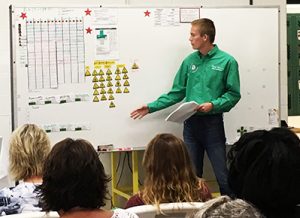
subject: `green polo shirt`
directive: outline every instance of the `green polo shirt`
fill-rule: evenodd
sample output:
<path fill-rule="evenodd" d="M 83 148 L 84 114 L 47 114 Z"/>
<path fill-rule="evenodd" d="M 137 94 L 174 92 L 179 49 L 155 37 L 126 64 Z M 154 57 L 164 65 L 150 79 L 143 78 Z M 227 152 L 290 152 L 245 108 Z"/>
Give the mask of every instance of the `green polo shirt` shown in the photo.
<path fill-rule="evenodd" d="M 150 113 L 163 109 L 181 101 L 185 98 L 185 102 L 194 101 L 200 104 L 206 102 L 211 102 L 213 105 L 213 109 L 209 112 L 204 114 L 213 114 L 227 112 L 234 107 L 241 97 L 240 92 L 240 84 L 238 66 L 237 61 L 232 56 L 221 50 L 214 44 L 214 48 L 204 56 L 198 51 L 191 54 L 184 59 L 175 77 L 172 88 L 168 93 L 162 95 L 156 100 L 147 105 Z M 200 115 L 205 113 L 198 112 Z"/>

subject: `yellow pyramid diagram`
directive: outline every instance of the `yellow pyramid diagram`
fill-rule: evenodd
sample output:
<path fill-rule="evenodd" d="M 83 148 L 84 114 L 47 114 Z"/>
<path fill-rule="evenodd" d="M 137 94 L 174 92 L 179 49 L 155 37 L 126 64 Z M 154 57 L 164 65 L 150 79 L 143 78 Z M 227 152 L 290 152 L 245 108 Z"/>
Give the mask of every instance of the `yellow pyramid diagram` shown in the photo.
<path fill-rule="evenodd" d="M 124 80 L 129 79 L 128 75 L 126 74 L 124 74 L 123 78 Z"/>
<path fill-rule="evenodd" d="M 129 90 L 126 86 L 123 92 L 124 93 L 129 93 Z"/>
<path fill-rule="evenodd" d="M 105 86 L 103 82 L 100 83 L 100 88 L 105 88 Z"/>
<path fill-rule="evenodd" d="M 100 86 L 96 83 L 94 83 L 93 88 L 94 89 L 98 89 L 99 87 Z"/>
<path fill-rule="evenodd" d="M 99 93 L 97 89 L 95 89 L 93 93 L 94 97 L 96 95 L 99 95 Z"/>
<path fill-rule="evenodd" d="M 125 86 L 130 86 L 129 82 L 127 81 L 129 80 L 125 80 L 124 84 L 122 85 Z"/>
<path fill-rule="evenodd" d="M 85 75 L 86 76 L 91 76 L 91 74 L 89 70 L 86 70 Z"/>
<path fill-rule="evenodd" d="M 119 86 L 116 91 L 116 93 L 122 93 L 121 88 Z"/>
<path fill-rule="evenodd" d="M 110 69 L 108 69 L 106 73 L 106 75 L 111 75 L 112 73 Z"/>
<path fill-rule="evenodd" d="M 107 99 L 105 95 L 103 94 L 101 97 L 101 101 L 106 101 Z"/>
<path fill-rule="evenodd" d="M 128 71 L 125 66 L 122 71 L 122 73 L 128 73 Z"/>
<path fill-rule="evenodd" d="M 99 81 L 97 77 L 98 76 L 94 76 L 92 82 L 98 82 Z"/>
<path fill-rule="evenodd" d="M 98 75 L 97 71 L 96 70 L 95 68 L 92 74 L 94 76 Z"/>
<path fill-rule="evenodd" d="M 118 80 L 116 81 L 121 80 L 120 74 L 119 76 L 118 74 L 115 78 L 115 80 Z"/>
<path fill-rule="evenodd" d="M 102 75 L 100 76 L 104 75 L 104 73 L 102 69 L 100 69 L 99 75 Z"/>
<path fill-rule="evenodd" d="M 109 74 L 106 79 L 106 81 L 111 81 L 112 79 L 112 78 Z"/>
<path fill-rule="evenodd" d="M 112 87 L 113 85 L 111 81 L 110 80 L 107 84 L 107 87 Z"/>
<path fill-rule="evenodd" d="M 115 85 L 116 87 L 120 87 L 121 85 L 120 81 L 117 81 Z"/>
<path fill-rule="evenodd" d="M 113 89 L 111 88 L 109 88 L 107 92 L 109 94 L 113 94 Z"/>
<path fill-rule="evenodd" d="M 117 68 L 115 72 L 115 74 L 120 74 L 121 73 L 119 68 Z"/>
<path fill-rule="evenodd" d="M 94 102 L 99 102 L 99 98 L 96 96 L 94 96 L 93 101 Z"/>
<path fill-rule="evenodd" d="M 134 63 L 131 68 L 134 69 L 139 69 L 139 67 L 134 61 Z"/>
<path fill-rule="evenodd" d="M 114 100 L 114 97 L 111 93 L 109 96 L 109 100 Z"/>
<path fill-rule="evenodd" d="M 100 92 L 100 94 L 106 94 L 106 92 L 104 88 L 102 88 Z"/>
<path fill-rule="evenodd" d="M 99 81 L 101 82 L 105 81 L 104 77 L 102 76 L 101 75 Z"/>
<path fill-rule="evenodd" d="M 114 108 L 115 106 L 116 105 L 112 102 L 114 101 L 111 101 L 109 107 L 110 108 Z"/>

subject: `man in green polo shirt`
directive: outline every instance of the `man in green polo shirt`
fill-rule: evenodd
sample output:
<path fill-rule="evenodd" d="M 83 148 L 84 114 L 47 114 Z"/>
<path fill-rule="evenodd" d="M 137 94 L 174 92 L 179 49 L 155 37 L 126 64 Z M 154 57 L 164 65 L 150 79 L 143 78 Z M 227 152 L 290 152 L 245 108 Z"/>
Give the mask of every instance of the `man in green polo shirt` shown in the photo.
<path fill-rule="evenodd" d="M 172 88 L 168 93 L 162 95 L 156 100 L 133 111 L 130 116 L 134 119 L 141 118 L 150 113 L 163 109 L 181 101 L 185 98 L 185 102 L 192 101 L 196 102 L 200 105 L 196 108 L 197 113 L 185 121 L 183 135 L 189 151 L 198 176 L 202 178 L 204 152 L 206 151 L 213 167 L 220 189 L 221 194 L 228 195 L 232 194 L 227 182 L 228 171 L 226 165 L 226 151 L 225 144 L 226 140 L 225 135 L 223 119 L 223 112 L 227 112 L 236 105 L 240 98 L 240 86 L 238 65 L 235 59 L 230 55 L 220 50 L 217 45 L 213 44 L 215 37 L 215 27 L 212 20 L 205 18 L 195 20 L 191 23 L 190 40 L 192 47 L 197 51 L 191 54 L 184 59 L 175 77 Z"/>

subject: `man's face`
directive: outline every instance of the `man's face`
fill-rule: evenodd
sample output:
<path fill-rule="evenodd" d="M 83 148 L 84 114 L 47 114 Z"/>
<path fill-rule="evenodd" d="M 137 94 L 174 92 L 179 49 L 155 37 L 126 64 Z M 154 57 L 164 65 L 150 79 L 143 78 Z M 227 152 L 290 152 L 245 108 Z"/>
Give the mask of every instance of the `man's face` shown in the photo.
<path fill-rule="evenodd" d="M 199 28 L 197 26 L 193 25 L 192 25 L 190 33 L 190 36 L 189 41 L 190 41 L 193 48 L 193 49 L 198 50 L 199 50 L 204 47 L 204 46 L 208 39 L 208 37 L 205 33 L 202 37 L 200 34 Z"/>

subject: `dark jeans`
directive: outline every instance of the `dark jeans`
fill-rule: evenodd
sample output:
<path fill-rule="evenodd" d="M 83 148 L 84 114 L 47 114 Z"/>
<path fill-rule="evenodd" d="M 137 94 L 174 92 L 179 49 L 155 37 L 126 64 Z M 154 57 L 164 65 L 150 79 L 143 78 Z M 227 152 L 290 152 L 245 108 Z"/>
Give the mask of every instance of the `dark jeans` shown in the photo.
<path fill-rule="evenodd" d="M 225 144 L 226 140 L 225 136 L 223 118 L 223 114 L 218 114 L 214 115 L 205 115 L 203 116 L 195 115 L 191 117 L 184 122 L 184 127 L 183 136 L 191 157 L 193 163 L 198 177 L 202 177 L 203 171 L 203 166 L 204 152 L 206 151 L 211 163 L 222 195 L 227 195 L 231 196 L 233 194 L 228 186 L 227 178 L 228 176 L 228 170 L 226 164 L 226 151 Z"/>

